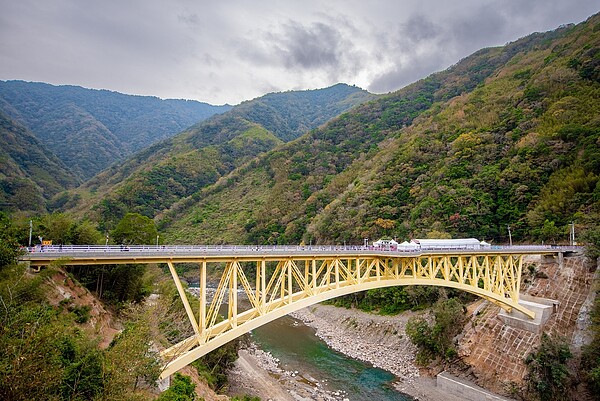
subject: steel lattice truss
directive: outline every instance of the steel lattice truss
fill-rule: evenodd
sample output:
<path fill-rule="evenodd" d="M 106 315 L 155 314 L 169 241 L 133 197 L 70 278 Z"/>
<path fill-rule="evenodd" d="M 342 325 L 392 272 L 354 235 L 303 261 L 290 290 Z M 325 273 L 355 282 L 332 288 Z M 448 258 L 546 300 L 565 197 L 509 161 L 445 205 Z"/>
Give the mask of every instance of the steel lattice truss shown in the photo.
<path fill-rule="evenodd" d="M 475 294 L 492 302 L 509 311 L 515 309 L 533 318 L 535 314 L 518 304 L 523 255 L 511 253 L 471 253 L 465 251 L 457 254 L 426 253 L 409 256 L 360 255 L 326 256 L 235 256 L 213 260 L 205 258 L 194 260 L 199 264 L 200 306 L 198 311 L 192 310 L 175 269 L 173 262 L 167 262 L 194 331 L 192 336 L 162 352 L 163 357 L 167 362 L 160 377 L 166 377 L 216 348 L 254 329 L 289 313 L 322 301 L 355 292 L 390 286 L 418 285 L 439 286 L 459 289 Z M 224 264 L 220 281 L 212 300 L 208 304 L 207 285 L 207 265 L 214 263 Z M 221 316 L 219 311 L 226 311 L 226 316 Z"/>

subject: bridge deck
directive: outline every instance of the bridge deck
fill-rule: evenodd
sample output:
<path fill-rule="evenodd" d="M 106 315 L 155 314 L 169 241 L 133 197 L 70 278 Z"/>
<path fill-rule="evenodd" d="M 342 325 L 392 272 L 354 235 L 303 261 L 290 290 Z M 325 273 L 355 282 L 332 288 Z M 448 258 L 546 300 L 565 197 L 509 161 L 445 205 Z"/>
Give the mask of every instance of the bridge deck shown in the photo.
<path fill-rule="evenodd" d="M 486 255 L 493 254 L 548 255 L 576 251 L 579 247 L 535 246 L 531 245 L 511 246 L 495 246 L 487 248 L 438 248 L 399 250 L 392 250 L 361 246 L 263 246 L 219 245 L 180 245 L 158 246 L 147 245 L 141 246 L 108 246 L 86 245 L 70 246 L 49 246 L 26 249 L 26 253 L 20 257 L 20 260 L 29 262 L 31 266 L 43 266 L 57 260 L 66 265 L 120 264 L 137 263 L 182 263 L 206 260 L 212 262 L 229 261 L 233 259 L 241 261 L 254 261 L 258 259 L 279 260 L 285 256 L 297 259 L 320 257 L 411 257 L 427 255 L 454 255 L 475 254 Z"/>

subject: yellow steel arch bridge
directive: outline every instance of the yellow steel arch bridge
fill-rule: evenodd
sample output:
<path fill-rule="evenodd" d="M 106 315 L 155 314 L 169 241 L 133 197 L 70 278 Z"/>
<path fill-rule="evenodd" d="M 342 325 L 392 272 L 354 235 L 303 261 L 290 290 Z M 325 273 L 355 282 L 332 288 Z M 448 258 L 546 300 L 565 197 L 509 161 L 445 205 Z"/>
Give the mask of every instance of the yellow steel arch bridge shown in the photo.
<path fill-rule="evenodd" d="M 515 309 L 532 318 L 535 314 L 518 303 L 524 254 L 561 255 L 574 249 L 541 246 L 499 247 L 484 249 L 453 249 L 398 251 L 374 250 L 367 247 L 345 246 L 145 246 L 120 247 L 108 246 L 55 246 L 26 253 L 22 258 L 33 267 L 46 265 L 57 260 L 66 265 L 121 264 L 134 263 L 167 263 L 188 316 L 194 334 L 160 353 L 165 362 L 161 377 L 167 377 L 202 356 L 228 342 L 256 328 L 287 314 L 316 303 L 350 293 L 389 286 L 420 285 L 439 286 L 460 289 L 484 298 L 508 311 Z M 176 263 L 198 263 L 200 310 L 192 310 L 175 269 Z M 207 271 L 210 267 L 221 272 L 219 284 L 209 292 L 207 284 Z"/>

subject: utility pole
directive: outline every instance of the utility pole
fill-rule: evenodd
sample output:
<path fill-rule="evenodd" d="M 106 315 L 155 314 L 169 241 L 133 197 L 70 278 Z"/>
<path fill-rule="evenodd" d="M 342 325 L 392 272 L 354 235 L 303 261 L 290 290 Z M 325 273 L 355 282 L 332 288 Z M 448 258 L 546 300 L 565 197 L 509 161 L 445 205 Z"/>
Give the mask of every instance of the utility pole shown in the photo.
<path fill-rule="evenodd" d="M 32 220 L 30 220 L 29 223 L 29 245 L 27 246 L 31 247 L 32 239 Z"/>
<path fill-rule="evenodd" d="M 575 236 L 574 223 L 573 221 L 570 225 L 570 245 L 573 246 L 575 245 Z"/>
<path fill-rule="evenodd" d="M 510 225 L 506 226 L 508 227 L 509 243 L 509 246 L 512 246 L 512 238 Z"/>

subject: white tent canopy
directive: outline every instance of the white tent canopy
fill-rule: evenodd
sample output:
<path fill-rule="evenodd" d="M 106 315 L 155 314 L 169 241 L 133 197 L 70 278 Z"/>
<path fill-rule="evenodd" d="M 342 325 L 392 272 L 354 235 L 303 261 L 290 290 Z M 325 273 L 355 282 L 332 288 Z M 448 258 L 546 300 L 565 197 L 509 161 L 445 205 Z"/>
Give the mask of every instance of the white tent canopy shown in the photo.
<path fill-rule="evenodd" d="M 396 241 L 392 239 L 388 240 L 384 239 L 380 239 L 377 241 L 373 242 L 373 246 L 378 247 L 396 247 L 399 245 Z"/>
<path fill-rule="evenodd" d="M 480 241 L 474 238 L 466 238 L 462 239 L 414 239 L 410 242 L 423 249 L 431 248 L 446 249 L 451 248 L 472 249 L 476 249 L 482 246 Z"/>
<path fill-rule="evenodd" d="M 492 245 L 484 241 L 480 241 L 474 238 L 463 238 L 461 239 L 414 239 L 409 242 L 405 241 L 399 243 L 392 239 L 380 239 L 372 243 L 373 247 L 381 249 L 392 250 L 405 250 L 446 249 L 490 249 Z"/>

